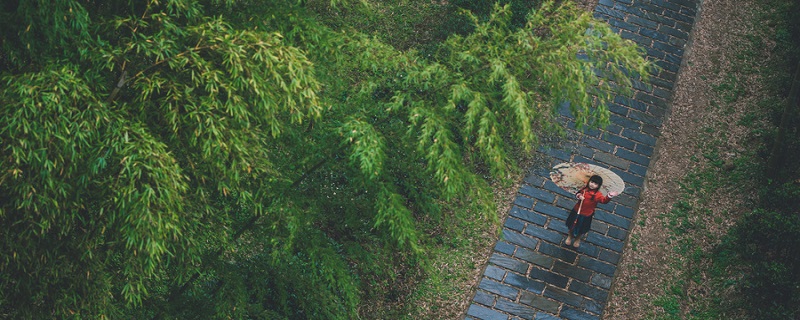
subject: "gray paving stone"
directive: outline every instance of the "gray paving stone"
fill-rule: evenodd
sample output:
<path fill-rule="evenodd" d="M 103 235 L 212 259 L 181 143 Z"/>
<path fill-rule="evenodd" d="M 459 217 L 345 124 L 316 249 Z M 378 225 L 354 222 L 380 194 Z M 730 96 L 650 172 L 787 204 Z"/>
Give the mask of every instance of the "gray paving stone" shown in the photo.
<path fill-rule="evenodd" d="M 508 301 L 508 300 L 501 299 L 497 301 L 497 302 L 495 307 L 500 310 L 511 314 L 520 317 L 527 319 L 532 319 L 536 312 L 534 309 L 524 305 Z"/>
<path fill-rule="evenodd" d="M 668 100 L 672 97 L 672 92 L 668 90 L 657 88 L 652 93 L 658 97 Z M 680 61 L 678 58 L 678 61 L 674 62 L 669 62 L 672 63 L 678 66 L 680 65 Z M 672 55 L 667 55 L 667 58 L 672 57 L 674 56 Z"/>
<path fill-rule="evenodd" d="M 609 111 L 622 117 L 627 117 L 630 110 L 630 108 L 625 107 L 615 103 L 608 103 L 607 107 Z M 638 90 L 646 91 L 650 89 L 650 86 L 636 79 L 633 79 L 632 82 L 634 88 Z"/>
<path fill-rule="evenodd" d="M 627 160 L 615 155 L 602 152 L 598 152 L 593 159 L 601 163 L 624 170 L 626 170 L 631 161 Z M 619 153 L 619 150 L 625 150 L 623 149 L 617 149 Z"/>
<path fill-rule="evenodd" d="M 678 74 L 674 73 L 675 72 L 670 72 L 667 70 L 662 70 L 658 73 L 658 77 L 666 81 L 675 82 L 678 78 Z M 663 106 L 659 106 L 657 107 L 666 108 Z"/>
<path fill-rule="evenodd" d="M 619 253 L 608 250 L 600 250 L 600 252 L 598 258 L 599 259 L 606 262 L 616 265 L 618 264 L 621 258 L 621 254 Z"/>
<path fill-rule="evenodd" d="M 506 272 L 505 270 L 494 265 L 488 265 L 484 273 L 484 276 L 495 280 L 501 281 L 505 276 Z"/>
<path fill-rule="evenodd" d="M 626 22 L 621 19 L 611 19 L 607 22 L 611 25 L 620 29 L 630 31 L 630 32 L 635 33 L 639 31 L 639 27 L 633 24 L 629 23 Z"/>
<path fill-rule="evenodd" d="M 632 150 L 636 147 L 636 142 L 626 138 L 616 135 L 608 134 L 603 135 L 603 140 L 608 142 L 614 145 Z"/>
<path fill-rule="evenodd" d="M 668 42 L 669 40 L 669 36 L 652 29 L 646 28 L 642 28 L 637 32 L 643 36 L 656 40 L 664 42 Z"/>
<path fill-rule="evenodd" d="M 497 254 L 494 254 L 490 257 L 489 262 L 501 267 L 520 273 L 526 273 L 528 268 L 528 264 L 513 258 L 508 257 Z"/>
<path fill-rule="evenodd" d="M 639 44 L 644 46 L 648 46 L 652 44 L 654 40 L 651 38 L 635 33 L 626 30 L 622 30 L 621 35 L 623 39 L 628 39 L 633 41 Z"/>
<path fill-rule="evenodd" d="M 678 56 L 682 56 L 683 52 L 680 48 L 673 45 L 668 43 L 670 42 L 654 41 L 652 47 L 653 49 L 660 50 L 668 54 L 672 54 Z M 674 82 L 674 79 L 665 79 L 667 80 L 671 80 L 671 82 Z"/>
<path fill-rule="evenodd" d="M 586 310 L 599 311 L 597 312 L 598 315 L 601 308 L 599 304 L 584 297 L 578 294 L 554 287 L 547 287 L 543 294 L 546 297 L 556 300 L 577 308 Z"/>
<path fill-rule="evenodd" d="M 659 126 L 663 123 L 663 119 L 659 117 L 650 114 L 637 110 L 632 110 L 629 116 L 632 119 L 637 120 L 643 123 L 648 124 Z M 663 90 L 658 88 L 657 88 L 654 90 Z"/>
<path fill-rule="evenodd" d="M 531 249 L 535 249 L 539 242 L 537 239 L 521 234 L 522 233 L 512 231 L 508 229 L 503 229 L 502 234 L 504 240 L 522 247 Z"/>
<path fill-rule="evenodd" d="M 579 248 L 575 248 L 571 249 L 574 250 L 580 253 L 580 254 L 597 258 L 601 249 L 595 245 L 585 241 L 584 240 L 581 244 Z"/>
<path fill-rule="evenodd" d="M 591 243 L 598 245 L 598 246 L 612 250 L 616 252 L 621 252 L 623 245 L 621 241 L 613 239 L 609 237 L 595 233 L 589 233 L 586 240 Z"/>
<path fill-rule="evenodd" d="M 504 297 L 511 299 L 515 299 L 519 292 L 519 290 L 510 286 L 491 280 L 485 278 L 480 281 L 479 288 L 481 289 L 498 295 Z"/>
<path fill-rule="evenodd" d="M 627 218 L 629 219 L 633 219 L 633 216 L 635 212 L 635 210 L 629 206 L 625 206 L 617 205 L 614 210 L 614 213 Z"/>
<path fill-rule="evenodd" d="M 605 222 L 611 225 L 622 228 L 628 229 L 631 223 L 631 221 L 621 216 L 611 213 L 600 212 L 595 214 L 594 220 L 599 221 Z"/>
<path fill-rule="evenodd" d="M 677 73 L 679 69 L 679 65 L 675 64 L 669 62 L 664 60 L 659 60 L 661 61 L 657 61 L 654 63 L 663 69 L 675 73 Z M 661 98 L 663 97 L 658 97 Z"/>
<path fill-rule="evenodd" d="M 518 218 L 525 221 L 539 225 L 544 225 L 547 221 L 547 217 L 529 210 L 524 209 L 517 206 L 513 206 L 509 213 L 510 216 Z"/>
<path fill-rule="evenodd" d="M 566 216 L 562 209 L 556 207 L 550 204 L 542 203 L 543 202 L 538 202 L 533 209 L 534 209 L 535 212 L 538 212 L 545 215 L 545 216 L 556 217 Z"/>
<path fill-rule="evenodd" d="M 675 20 L 673 19 L 659 14 L 646 11 L 640 11 L 637 13 L 633 13 L 640 17 L 646 19 L 653 21 L 663 26 L 663 25 L 670 26 L 670 27 L 675 25 Z"/>
<path fill-rule="evenodd" d="M 548 230 L 552 230 L 558 232 L 563 236 L 561 237 L 566 237 L 566 236 L 568 229 L 566 225 L 565 226 L 566 213 L 564 219 L 553 219 L 549 224 L 548 222 L 547 228 Z"/>
<path fill-rule="evenodd" d="M 533 207 L 534 201 L 533 199 L 523 196 L 519 196 L 519 195 L 514 199 L 514 204 L 523 208 L 529 209 Z"/>
<path fill-rule="evenodd" d="M 642 132 L 657 138 L 658 137 L 660 136 L 660 129 L 658 126 L 647 124 L 643 124 L 642 128 Z M 659 113 L 661 109 L 654 106 L 650 109 L 653 114 Z"/>
<path fill-rule="evenodd" d="M 594 274 L 591 280 L 591 283 L 596 286 L 606 289 L 610 289 L 612 283 L 612 279 L 611 277 L 600 274 Z"/>
<path fill-rule="evenodd" d="M 583 296 L 588 297 L 596 301 L 601 304 L 605 304 L 607 300 L 609 294 L 608 290 L 603 289 L 593 286 L 591 286 L 581 281 L 572 281 L 569 286 L 568 290 L 579 294 Z"/>
<path fill-rule="evenodd" d="M 536 320 L 560 320 L 560 318 L 551 314 L 541 312 L 537 312 L 534 318 Z"/>
<path fill-rule="evenodd" d="M 609 225 L 601 220 L 597 219 L 594 219 L 591 228 L 591 230 L 598 234 L 603 235 L 605 235 L 609 229 Z M 598 213 L 602 214 L 603 211 L 599 210 L 597 210 L 595 217 L 596 217 Z"/>
<path fill-rule="evenodd" d="M 628 22 L 642 26 L 651 29 L 656 29 L 659 25 L 658 23 L 651 20 L 640 18 L 642 17 L 634 16 L 627 16 L 626 18 L 627 22 Z"/>
<path fill-rule="evenodd" d="M 560 243 L 562 239 L 562 235 L 556 232 L 549 231 L 540 226 L 530 226 L 525 229 L 524 234 L 528 235 L 544 240 L 554 243 Z"/>
<path fill-rule="evenodd" d="M 596 7 L 595 12 L 596 13 L 610 17 L 614 18 L 623 19 L 624 19 L 624 14 L 621 12 L 605 6 L 600 6 Z"/>
<path fill-rule="evenodd" d="M 593 273 L 589 270 L 559 261 L 556 261 L 553 266 L 551 270 L 556 273 L 560 274 L 573 279 L 585 282 L 589 282 L 591 277 Z"/>
<path fill-rule="evenodd" d="M 579 162 L 590 163 L 595 162 L 590 159 L 583 157 L 579 156 L 575 156 L 577 157 L 574 157 L 573 162 Z"/>
<path fill-rule="evenodd" d="M 503 282 L 513 287 L 520 289 L 538 294 L 541 294 L 545 287 L 545 283 L 531 278 L 513 273 L 508 273 L 505 278 Z"/>
<path fill-rule="evenodd" d="M 516 258 L 532 263 L 536 265 L 547 269 L 551 268 L 554 262 L 554 258 L 544 255 L 540 254 L 534 251 L 522 248 L 513 256 Z"/>
<path fill-rule="evenodd" d="M 656 142 L 656 137 L 648 134 L 645 134 L 639 131 L 629 130 L 625 129 L 622 133 L 622 137 L 628 138 L 634 141 L 647 145 L 651 146 L 655 146 Z M 626 149 L 633 150 L 635 145 Z M 646 163 L 642 163 L 636 162 L 646 166 Z"/>
<path fill-rule="evenodd" d="M 569 280 L 567 277 L 542 269 L 535 267 L 530 269 L 529 276 L 531 278 L 540 280 L 548 284 L 562 288 L 566 288 L 567 284 Z"/>
<path fill-rule="evenodd" d="M 656 86 L 667 89 L 672 90 L 674 86 L 674 82 L 659 78 L 655 77 L 651 77 L 651 83 Z"/>
<path fill-rule="evenodd" d="M 595 150 L 591 148 L 582 146 L 578 147 L 578 153 L 583 156 L 588 158 L 592 158 L 594 156 Z"/>
<path fill-rule="evenodd" d="M 544 185 L 544 189 L 562 196 L 571 197 L 575 195 L 561 188 L 556 185 L 551 181 L 549 181 Z"/>
<path fill-rule="evenodd" d="M 566 162 L 570 160 L 570 154 L 564 151 L 559 149 L 543 147 L 539 149 L 539 151 L 554 158 L 559 159 Z"/>
<path fill-rule="evenodd" d="M 615 102 L 628 107 L 641 111 L 647 111 L 649 107 L 648 105 L 640 101 L 638 101 L 629 97 L 617 96 L 614 100 Z"/>
<path fill-rule="evenodd" d="M 568 307 L 566 307 L 561 311 L 560 315 L 562 319 L 573 320 L 599 320 L 601 317 L 594 315 Z"/>
<path fill-rule="evenodd" d="M 564 196 L 557 198 L 556 206 L 564 211 L 563 216 L 562 214 L 559 218 L 563 220 L 567 218 L 567 216 L 568 212 L 572 209 L 577 202 L 577 201 L 573 196 L 563 197 Z"/>
<path fill-rule="evenodd" d="M 626 172 L 618 172 L 618 174 L 625 182 L 627 186 L 635 186 L 642 187 L 644 183 L 644 177 L 638 175 L 634 175 Z M 618 153 L 623 153 L 632 161 L 637 164 L 644 165 L 648 165 L 650 161 L 650 158 L 642 156 L 636 156 L 636 154 L 625 151 L 621 149 L 618 149 Z"/>
<path fill-rule="evenodd" d="M 547 243 L 542 243 L 539 249 L 540 253 L 550 256 L 556 259 L 559 259 L 568 263 L 574 263 L 577 257 L 577 253 L 573 251 L 554 245 Z"/>
<path fill-rule="evenodd" d="M 612 200 L 615 204 L 630 207 L 636 207 L 638 203 L 638 199 L 630 196 L 630 195 L 623 193 Z"/>
<path fill-rule="evenodd" d="M 552 313 L 558 313 L 559 308 L 561 303 L 545 298 L 539 294 L 534 294 L 523 292 L 520 297 L 520 303 L 527 305 L 540 310 Z"/>
<path fill-rule="evenodd" d="M 613 228 L 610 228 L 607 234 L 609 236 L 615 239 L 622 240 L 623 242 L 629 232 L 625 231 L 629 228 L 622 229 L 624 228 L 611 227 Z"/>
<path fill-rule="evenodd" d="M 640 197 L 642 189 L 642 187 L 638 186 L 629 185 L 625 187 L 625 194 L 631 195 L 630 196 L 638 199 Z"/>
<path fill-rule="evenodd" d="M 513 255 L 516 248 L 517 247 L 504 241 L 498 241 L 494 248 L 494 251 L 497 252 L 503 253 L 507 255 Z"/>
<path fill-rule="evenodd" d="M 635 151 L 643 155 L 648 157 L 652 157 L 654 154 L 654 146 L 647 145 L 643 144 L 637 144 L 634 150 Z M 629 169 L 631 172 L 640 176 L 644 176 L 646 173 L 646 167 L 642 166 L 643 165 L 638 165 L 639 168 L 644 168 L 644 170 L 635 171 L 629 167 Z"/>
<path fill-rule="evenodd" d="M 698 4 L 698 0 L 668 0 L 674 3 L 678 4 L 684 7 L 691 8 L 696 8 Z M 665 0 L 660 0 L 663 1 L 667 1 Z"/>
<path fill-rule="evenodd" d="M 523 181 L 529 185 L 536 187 L 541 186 L 548 181 L 549 181 L 549 179 L 545 179 L 540 175 L 535 173 L 531 173 L 526 176 Z"/>
<path fill-rule="evenodd" d="M 618 3 L 613 6 L 613 9 L 623 13 L 631 14 L 636 15 L 641 15 L 645 12 L 644 11 L 636 7 L 632 6 L 629 4 L 622 3 Z"/>
<path fill-rule="evenodd" d="M 663 14 L 665 8 L 643 1 L 637 1 L 633 3 L 632 7 L 639 9 L 643 11 L 649 12 L 657 14 Z"/>
<path fill-rule="evenodd" d="M 623 128 L 617 124 L 611 123 L 606 127 L 605 132 L 609 133 L 616 134 L 618 135 L 622 130 Z"/>
<path fill-rule="evenodd" d="M 474 302 L 487 306 L 492 307 L 494 304 L 496 297 L 495 295 L 491 294 L 481 290 L 478 290 L 474 299 L 473 300 Z"/>
<path fill-rule="evenodd" d="M 608 153 L 613 152 L 614 148 L 614 144 L 613 144 L 596 139 L 586 139 L 585 142 L 588 146 L 598 150 L 601 151 L 606 152 Z"/>
<path fill-rule="evenodd" d="M 534 187 L 527 185 L 522 185 L 519 192 L 530 197 L 550 203 L 554 202 L 555 195 L 552 193 L 540 188 Z"/>
<path fill-rule="evenodd" d="M 622 117 L 615 115 L 610 116 L 611 122 L 621 126 L 623 129 L 632 130 L 636 130 L 640 129 L 642 125 L 641 121 L 636 121 L 636 119 L 632 119 L 631 117 Z"/>
<path fill-rule="evenodd" d="M 679 11 L 679 13 L 688 17 L 690 21 L 686 20 L 689 22 L 693 22 L 696 15 L 696 10 L 692 8 L 688 8 L 684 7 Z M 683 21 L 685 20 L 680 20 Z"/>
<path fill-rule="evenodd" d="M 652 4 L 663 8 L 675 11 L 679 11 L 681 7 L 679 4 L 676 4 L 669 1 L 652 1 Z"/>
<path fill-rule="evenodd" d="M 475 304 L 471 304 L 466 314 L 475 318 L 475 319 L 488 320 L 507 320 L 508 316 L 497 311 Z"/>
<path fill-rule="evenodd" d="M 504 224 L 504 227 L 514 230 L 518 232 L 522 232 L 523 231 L 525 227 L 525 223 L 520 220 L 514 218 L 508 217 L 510 218 L 507 218 Z"/>
<path fill-rule="evenodd" d="M 685 38 L 671 37 L 669 43 L 670 44 L 679 48 L 682 50 L 684 49 L 686 45 L 688 42 L 688 38 Z M 684 51 L 680 51 L 682 56 L 682 52 Z"/>
<path fill-rule="evenodd" d="M 642 92 L 638 92 L 634 94 L 634 99 L 641 101 L 647 104 L 654 105 L 660 107 L 667 107 L 666 100 L 662 99 L 650 94 Z M 669 69 L 662 69 L 662 73 L 668 71 L 674 73 L 676 73 Z"/>
<path fill-rule="evenodd" d="M 593 258 L 585 257 L 585 256 L 580 258 L 578 262 L 578 266 L 590 269 L 611 277 L 613 276 L 616 270 L 616 266 Z"/>

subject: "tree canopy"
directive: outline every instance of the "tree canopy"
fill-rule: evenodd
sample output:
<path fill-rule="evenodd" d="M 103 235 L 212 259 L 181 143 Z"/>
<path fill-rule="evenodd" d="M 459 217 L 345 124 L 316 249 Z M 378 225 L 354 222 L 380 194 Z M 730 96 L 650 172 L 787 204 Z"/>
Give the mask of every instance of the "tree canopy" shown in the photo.
<path fill-rule="evenodd" d="M 206 317 L 347 319 L 355 317 L 366 286 L 358 275 L 370 269 L 371 257 L 392 253 L 424 260 L 426 237 L 417 227 L 418 221 L 450 213 L 442 208 L 456 205 L 464 220 L 476 215 L 495 215 L 491 183 L 515 172 L 520 151 L 532 151 L 542 135 L 561 131 L 558 108 L 567 101 L 578 125 L 606 125 L 609 117 L 605 105 L 615 92 L 626 93 L 633 77 L 646 77 L 651 65 L 632 42 L 620 39 L 608 26 L 567 4 L 546 3 L 529 13 L 523 26 L 512 25 L 510 7 L 497 5 L 486 18 L 467 14 L 474 27 L 471 32 L 451 35 L 431 54 L 399 49 L 355 29 L 336 27 L 302 1 L 125 1 L 23 1 L 6 3 L 1 21 L 0 92 L 0 223 L 4 240 L 0 246 L 0 314 L 16 318 Z M 333 1 L 328 9 L 359 4 Z"/>

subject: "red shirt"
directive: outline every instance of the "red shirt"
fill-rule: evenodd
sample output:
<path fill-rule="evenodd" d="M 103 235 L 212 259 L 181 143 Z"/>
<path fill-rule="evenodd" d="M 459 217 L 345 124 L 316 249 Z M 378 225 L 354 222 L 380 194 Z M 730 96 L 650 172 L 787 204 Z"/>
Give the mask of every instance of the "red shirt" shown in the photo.
<path fill-rule="evenodd" d="M 576 194 L 584 193 L 584 199 L 581 205 L 581 200 L 574 206 L 573 210 L 578 211 L 580 206 L 580 210 L 579 214 L 583 216 L 592 216 L 598 203 L 606 204 L 612 199 L 604 195 L 598 190 L 592 190 L 587 188 L 589 187 L 585 187 Z"/>

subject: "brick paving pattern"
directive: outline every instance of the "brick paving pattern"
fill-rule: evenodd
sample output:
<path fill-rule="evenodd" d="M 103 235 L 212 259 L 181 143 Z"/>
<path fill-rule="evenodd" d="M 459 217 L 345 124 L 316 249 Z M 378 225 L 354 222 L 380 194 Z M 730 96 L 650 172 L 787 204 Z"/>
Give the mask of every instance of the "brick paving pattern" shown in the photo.
<path fill-rule="evenodd" d="M 600 319 L 609 294 L 610 289 L 638 203 L 645 177 L 668 106 L 673 88 L 699 5 L 697 0 L 600 0 L 594 11 L 595 17 L 606 21 L 624 38 L 635 41 L 647 50 L 647 56 L 662 69 L 651 78 L 651 87 L 636 84 L 637 90 L 632 98 L 619 97 L 610 105 L 611 123 L 605 130 L 591 130 L 580 135 L 570 148 L 542 150 L 556 163 L 569 161 L 590 163 L 609 167 L 626 181 L 626 191 L 607 204 L 598 206 L 591 230 L 578 250 L 563 244 L 567 230 L 564 221 L 575 200 L 573 195 L 559 188 L 549 180 L 549 168 L 532 168 L 518 192 L 508 216 L 504 222 L 501 239 L 497 242 L 464 319 L 506 320 L 515 319 Z"/>

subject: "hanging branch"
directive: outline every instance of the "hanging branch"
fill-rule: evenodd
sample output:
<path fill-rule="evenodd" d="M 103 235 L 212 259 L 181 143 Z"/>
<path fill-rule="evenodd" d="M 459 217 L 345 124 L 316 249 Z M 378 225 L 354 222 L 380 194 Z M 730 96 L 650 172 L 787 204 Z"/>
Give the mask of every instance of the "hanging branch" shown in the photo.
<path fill-rule="evenodd" d="M 296 188 L 307 178 L 331 159 L 333 154 L 336 154 L 342 151 L 348 144 L 342 144 L 330 155 L 323 158 L 306 171 L 287 188 L 283 190 L 280 194 L 281 195 Z M 234 234 L 232 238 L 233 242 L 236 242 L 245 232 L 249 231 L 256 226 L 258 221 L 263 216 L 254 215 L 238 230 Z M 167 303 L 172 302 L 176 298 L 183 294 L 200 276 L 200 272 L 195 272 L 179 289 L 171 294 L 167 299 Z M 224 248 L 219 248 L 213 255 L 214 258 L 221 256 L 224 251 Z M 222 280 L 217 285 L 214 291 L 215 293 L 222 285 Z M 155 319 L 160 318 L 161 310 L 154 318 Z"/>

